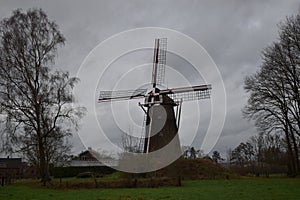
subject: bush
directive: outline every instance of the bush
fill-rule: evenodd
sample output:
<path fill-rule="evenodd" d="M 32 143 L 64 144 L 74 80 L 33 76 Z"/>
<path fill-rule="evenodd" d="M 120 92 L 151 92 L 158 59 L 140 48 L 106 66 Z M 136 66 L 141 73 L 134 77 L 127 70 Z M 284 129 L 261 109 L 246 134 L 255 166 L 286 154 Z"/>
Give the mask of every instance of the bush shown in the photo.
<path fill-rule="evenodd" d="M 185 159 L 181 158 L 176 161 L 176 162 L 169 166 L 158 171 L 157 173 L 161 176 L 181 176 L 182 179 L 186 180 L 207 179 L 223 179 L 228 178 L 232 176 L 227 170 L 221 167 L 221 166 L 210 159 L 203 158 L 191 159 Z"/>

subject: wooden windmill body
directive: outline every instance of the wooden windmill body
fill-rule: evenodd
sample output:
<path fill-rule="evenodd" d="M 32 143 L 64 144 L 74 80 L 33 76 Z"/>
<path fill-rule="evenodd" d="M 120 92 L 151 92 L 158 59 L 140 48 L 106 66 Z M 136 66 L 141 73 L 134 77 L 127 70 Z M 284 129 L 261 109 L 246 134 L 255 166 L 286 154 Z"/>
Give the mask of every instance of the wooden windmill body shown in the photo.
<path fill-rule="evenodd" d="M 99 102 L 104 102 L 116 100 L 127 100 L 139 98 L 145 98 L 144 104 L 138 103 L 145 112 L 145 134 L 142 150 L 143 153 L 150 153 L 161 149 L 167 145 L 172 144 L 168 149 L 177 154 L 181 152 L 180 143 L 178 133 L 181 112 L 182 102 L 187 101 L 205 99 L 210 97 L 211 85 L 200 85 L 196 86 L 167 89 L 159 89 L 157 86 L 163 85 L 165 73 L 167 46 L 167 39 L 165 38 L 155 39 L 155 41 L 152 76 L 152 88 L 150 92 L 146 89 L 145 89 L 114 91 L 100 91 Z"/>
<path fill-rule="evenodd" d="M 179 106 L 171 98 L 166 95 L 161 95 L 159 103 L 155 104 L 146 104 L 147 108 L 147 113 L 146 128 L 146 132 L 143 152 L 146 153 L 156 151 L 162 148 L 170 143 L 173 139 L 175 140 L 174 147 L 174 151 L 180 151 L 180 144 L 178 134 L 178 126 L 176 122 L 176 117 L 174 111 L 174 107 Z"/>

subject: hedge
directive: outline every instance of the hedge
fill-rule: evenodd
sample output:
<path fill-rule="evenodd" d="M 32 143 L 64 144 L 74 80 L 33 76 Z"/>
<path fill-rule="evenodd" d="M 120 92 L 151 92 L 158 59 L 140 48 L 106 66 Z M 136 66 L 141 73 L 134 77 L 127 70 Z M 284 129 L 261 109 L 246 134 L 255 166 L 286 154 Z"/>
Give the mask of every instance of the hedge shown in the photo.
<path fill-rule="evenodd" d="M 93 166 L 89 166 L 85 167 L 56 167 L 50 168 L 50 175 L 56 178 L 74 177 L 76 176 L 80 173 L 87 172 L 94 172 L 98 174 L 104 175 L 114 173 L 116 170 L 107 166 L 97 166 L 91 167 Z"/>

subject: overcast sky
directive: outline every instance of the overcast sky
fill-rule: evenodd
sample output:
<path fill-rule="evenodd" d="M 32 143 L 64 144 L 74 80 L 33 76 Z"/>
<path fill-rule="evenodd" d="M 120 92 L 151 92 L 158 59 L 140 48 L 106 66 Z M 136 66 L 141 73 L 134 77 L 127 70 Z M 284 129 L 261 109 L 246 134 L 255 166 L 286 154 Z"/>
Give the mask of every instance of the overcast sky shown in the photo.
<path fill-rule="evenodd" d="M 9 17 L 14 9 L 42 8 L 48 15 L 50 19 L 55 20 L 66 39 L 66 45 L 59 51 L 56 65 L 70 71 L 72 75 L 76 74 L 84 59 L 95 46 L 109 37 L 122 31 L 134 28 L 149 27 L 160 27 L 172 29 L 183 33 L 191 37 L 203 46 L 217 65 L 225 84 L 227 99 L 227 113 L 225 124 L 221 136 L 214 148 L 224 153 L 228 148 L 233 148 L 250 136 L 256 134 L 256 130 L 253 124 L 242 118 L 241 110 L 246 103 L 247 97 L 243 89 L 243 80 L 245 76 L 254 73 L 261 63 L 260 54 L 263 49 L 277 38 L 278 29 L 277 24 L 287 16 L 298 12 L 300 3 L 296 0 L 220 0 L 210 0 L 186 1 L 172 0 L 168 1 L 134 0 L 112 0 L 102 1 L 98 0 L 92 1 L 72 0 L 54 0 L 50 1 L 42 0 L 12 0 L 8 1 L 0 0 L 0 18 Z M 192 145 L 200 147 L 202 137 L 197 137 Z M 77 139 L 74 139 L 77 152 L 83 148 Z M 186 118 L 183 127 L 191 126 Z M 188 108 L 184 115 L 187 119 L 189 114 Z M 144 58 L 145 54 L 135 54 L 139 57 Z M 206 123 L 205 117 L 200 124 Z M 150 58 L 152 52 L 148 51 Z"/>

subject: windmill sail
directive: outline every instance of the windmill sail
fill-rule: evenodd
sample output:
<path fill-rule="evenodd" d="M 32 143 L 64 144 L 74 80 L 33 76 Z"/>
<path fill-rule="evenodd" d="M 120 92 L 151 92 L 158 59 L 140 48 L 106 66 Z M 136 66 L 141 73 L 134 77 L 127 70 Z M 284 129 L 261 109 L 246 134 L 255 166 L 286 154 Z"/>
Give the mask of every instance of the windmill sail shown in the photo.
<path fill-rule="evenodd" d="M 211 86 L 212 85 L 198 85 L 200 86 L 185 87 L 169 89 L 164 90 L 160 90 L 160 94 L 165 95 L 163 94 L 167 95 L 175 101 L 179 101 L 183 100 L 184 101 L 188 101 L 204 99 L 210 98 Z"/>
<path fill-rule="evenodd" d="M 167 38 L 161 38 L 159 39 L 155 39 L 155 43 L 153 61 L 152 80 L 153 89 L 154 87 L 155 89 L 156 85 L 163 85 L 165 76 L 166 55 L 167 49 Z"/>
<path fill-rule="evenodd" d="M 136 90 L 129 90 L 111 91 L 100 91 L 100 93 L 99 97 L 98 102 L 110 101 L 115 100 L 126 100 L 138 98 L 142 98 L 145 97 L 147 90 L 148 89 L 138 89 Z"/>

